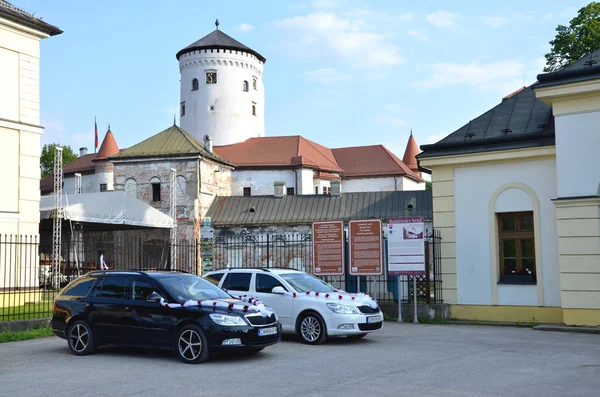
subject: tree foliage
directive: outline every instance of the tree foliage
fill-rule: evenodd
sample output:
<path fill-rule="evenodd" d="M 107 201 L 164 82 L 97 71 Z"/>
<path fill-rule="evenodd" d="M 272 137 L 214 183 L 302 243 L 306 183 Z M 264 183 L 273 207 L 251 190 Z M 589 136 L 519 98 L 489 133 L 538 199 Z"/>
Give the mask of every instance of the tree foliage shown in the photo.
<path fill-rule="evenodd" d="M 551 72 L 570 64 L 580 59 L 586 55 L 600 48 L 600 2 L 592 2 L 579 10 L 577 16 L 570 21 L 569 26 L 559 25 L 556 29 L 557 33 L 554 40 L 550 41 L 551 46 L 551 51 L 545 55 L 546 61 L 546 66 L 543 72 Z"/>
<path fill-rule="evenodd" d="M 55 148 L 56 146 L 63 147 L 63 153 L 62 162 L 64 166 L 68 164 L 78 158 L 77 154 L 74 153 L 70 146 L 65 146 L 55 143 L 50 144 L 45 144 L 42 149 L 40 160 L 41 177 L 43 178 L 53 173 L 54 164 Z"/>

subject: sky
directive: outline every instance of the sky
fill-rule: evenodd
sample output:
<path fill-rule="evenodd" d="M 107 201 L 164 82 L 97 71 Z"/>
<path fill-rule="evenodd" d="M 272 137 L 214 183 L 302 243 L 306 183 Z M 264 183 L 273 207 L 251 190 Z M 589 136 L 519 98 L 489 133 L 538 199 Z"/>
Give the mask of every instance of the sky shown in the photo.
<path fill-rule="evenodd" d="M 171 126 L 175 113 L 179 124 L 179 69 L 175 53 L 213 31 L 215 19 L 219 19 L 221 30 L 267 58 L 263 80 L 265 88 L 265 136 L 299 135 L 331 148 L 383 144 L 402 158 L 411 129 L 419 145 L 434 143 L 499 103 L 502 97 L 523 86 L 532 84 L 543 70 L 546 54 L 559 24 L 565 25 L 590 1 L 572 0 L 454 0 L 450 1 L 342 0 L 198 1 L 116 0 L 92 1 L 70 0 L 13 0 L 13 4 L 62 29 L 65 33 L 41 41 L 41 123 L 45 128 L 41 144 L 56 142 L 77 149 L 84 147 L 94 151 L 94 117 L 102 140 L 109 124 L 120 148 L 129 147 Z"/>

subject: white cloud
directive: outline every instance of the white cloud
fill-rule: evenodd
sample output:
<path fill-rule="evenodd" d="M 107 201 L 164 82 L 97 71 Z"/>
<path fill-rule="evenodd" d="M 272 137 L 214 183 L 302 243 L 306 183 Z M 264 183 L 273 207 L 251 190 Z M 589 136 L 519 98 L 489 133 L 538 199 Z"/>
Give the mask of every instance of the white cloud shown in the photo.
<path fill-rule="evenodd" d="M 376 124 L 382 125 L 401 126 L 406 126 L 407 122 L 404 120 L 396 117 L 386 116 L 379 116 L 374 118 L 373 122 Z"/>
<path fill-rule="evenodd" d="M 478 89 L 498 91 L 504 94 L 510 93 L 523 85 L 524 69 L 524 64 L 516 60 L 504 60 L 487 63 L 473 62 L 469 64 L 447 63 L 437 63 L 431 66 L 434 71 L 431 77 L 412 83 L 416 86 L 422 88 L 427 88 L 447 86 L 469 85 Z"/>
<path fill-rule="evenodd" d="M 497 28 L 502 26 L 506 24 L 508 22 L 506 18 L 500 17 L 493 17 L 487 16 L 482 18 L 484 24 L 493 28 Z"/>
<path fill-rule="evenodd" d="M 324 59 L 346 63 L 352 67 L 365 69 L 399 65 L 405 61 L 399 54 L 399 47 L 390 41 L 390 37 L 381 33 L 364 19 L 345 18 L 331 12 L 317 12 L 304 16 L 298 16 L 284 19 L 278 22 L 276 26 L 284 36 L 282 40 L 282 49 L 287 50 L 290 54 L 304 58 L 311 56 L 323 62 Z M 369 50 L 369 56 L 365 56 L 365 49 Z"/>
<path fill-rule="evenodd" d="M 248 32 L 254 29 L 255 27 L 252 25 L 244 23 L 243 23 L 235 28 L 235 30 L 242 32 Z"/>
<path fill-rule="evenodd" d="M 351 78 L 351 75 L 340 71 L 333 68 L 322 68 L 320 69 L 304 72 L 304 76 L 307 81 L 315 82 L 328 83 L 343 81 Z"/>
<path fill-rule="evenodd" d="M 411 29 L 407 31 L 407 34 L 412 37 L 417 39 L 418 40 L 423 42 L 427 42 L 430 40 L 428 36 L 425 32 L 421 32 L 416 30 Z"/>
<path fill-rule="evenodd" d="M 455 25 L 458 15 L 445 11 L 441 10 L 436 12 L 432 13 L 426 15 L 426 20 L 430 23 L 439 28 L 446 27 L 450 27 Z"/>

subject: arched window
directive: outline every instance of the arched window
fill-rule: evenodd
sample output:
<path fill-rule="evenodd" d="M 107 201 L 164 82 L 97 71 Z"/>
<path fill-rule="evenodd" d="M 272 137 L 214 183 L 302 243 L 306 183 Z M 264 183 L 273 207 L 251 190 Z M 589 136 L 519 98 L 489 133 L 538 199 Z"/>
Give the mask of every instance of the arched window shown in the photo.
<path fill-rule="evenodd" d="M 152 189 L 152 201 L 155 202 L 160 202 L 161 200 L 161 182 L 159 178 L 157 177 L 152 177 L 150 181 Z"/>
<path fill-rule="evenodd" d="M 248 92 L 249 90 L 249 83 L 248 81 L 244 81 L 243 84 L 243 90 L 244 92 Z"/>
<path fill-rule="evenodd" d="M 194 78 L 192 81 L 192 90 L 198 90 L 199 84 L 198 79 Z"/>
<path fill-rule="evenodd" d="M 125 192 L 133 196 L 137 196 L 137 183 L 135 179 L 133 178 L 128 178 L 125 183 Z"/>

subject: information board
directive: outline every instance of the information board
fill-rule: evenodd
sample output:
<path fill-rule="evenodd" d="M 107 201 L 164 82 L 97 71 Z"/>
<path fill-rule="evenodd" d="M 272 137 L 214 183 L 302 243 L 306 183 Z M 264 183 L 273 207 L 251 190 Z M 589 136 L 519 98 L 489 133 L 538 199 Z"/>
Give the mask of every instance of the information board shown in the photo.
<path fill-rule="evenodd" d="M 381 220 L 357 220 L 349 222 L 349 252 L 350 274 L 356 276 L 380 275 L 383 273 L 382 258 L 382 247 L 381 224 Z"/>
<path fill-rule="evenodd" d="M 389 275 L 420 275 L 425 274 L 425 236 L 424 221 L 423 217 L 406 217 L 402 218 L 390 218 L 388 221 L 388 271 Z"/>
<path fill-rule="evenodd" d="M 334 275 L 344 275 L 344 237 L 343 222 L 339 221 L 332 221 L 330 222 L 316 222 L 312 224 L 313 246 L 313 274 L 317 276 Z"/>

